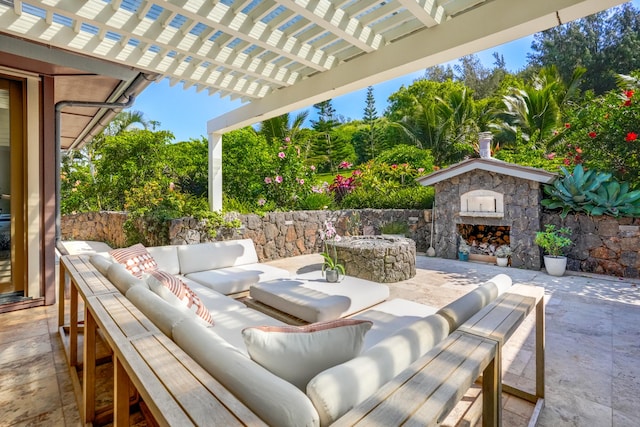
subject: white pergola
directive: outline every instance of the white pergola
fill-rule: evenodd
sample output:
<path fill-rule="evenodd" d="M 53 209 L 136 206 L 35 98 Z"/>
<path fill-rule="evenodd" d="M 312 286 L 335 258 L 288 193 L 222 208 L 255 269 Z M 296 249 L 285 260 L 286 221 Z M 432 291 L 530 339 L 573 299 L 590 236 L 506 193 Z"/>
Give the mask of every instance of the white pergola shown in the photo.
<path fill-rule="evenodd" d="M 48 0 L 38 1 L 0 0 L 0 27 L 3 32 L 45 45 L 128 66 L 135 70 L 169 78 L 172 83 L 247 102 L 244 106 L 209 121 L 209 193 L 212 209 L 220 209 L 222 201 L 222 134 L 261 121 L 328 99 L 526 36 L 575 19 L 621 4 L 623 0 L 238 0 L 111 0 Z"/>

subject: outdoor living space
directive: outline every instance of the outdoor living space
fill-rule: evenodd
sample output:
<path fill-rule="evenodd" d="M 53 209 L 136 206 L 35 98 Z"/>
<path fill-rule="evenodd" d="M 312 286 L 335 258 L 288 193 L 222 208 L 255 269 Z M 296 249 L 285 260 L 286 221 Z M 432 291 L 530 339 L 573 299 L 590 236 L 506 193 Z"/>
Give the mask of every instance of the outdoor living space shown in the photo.
<path fill-rule="evenodd" d="M 640 322 L 640 298 L 637 280 L 590 275 L 567 275 L 554 279 L 543 272 L 510 268 L 506 270 L 489 264 L 432 258 L 419 255 L 416 262 L 417 274 L 413 279 L 390 284 L 390 298 L 403 298 L 437 307 L 441 307 L 474 288 L 478 284 L 500 273 L 508 273 L 515 284 L 522 283 L 545 287 L 546 335 L 546 377 L 545 406 L 539 417 L 538 426 L 633 426 L 640 415 L 636 402 L 640 399 L 640 366 L 637 354 L 640 332 L 637 327 Z M 0 376 L 3 386 L 0 399 L 0 417 L 3 425 L 81 425 L 62 344 L 57 331 L 57 306 L 48 306 L 2 314 L 0 329 Z M 534 316 L 529 316 L 503 349 L 504 382 L 527 389 L 533 388 L 535 376 L 534 343 Z M 527 425 L 534 406 L 509 395 L 503 395 L 503 426 Z M 268 262 L 274 266 L 285 268 L 295 274 L 320 267 L 322 259 L 317 255 L 304 255 Z M 453 412 L 464 410 L 468 402 L 465 398 Z"/>

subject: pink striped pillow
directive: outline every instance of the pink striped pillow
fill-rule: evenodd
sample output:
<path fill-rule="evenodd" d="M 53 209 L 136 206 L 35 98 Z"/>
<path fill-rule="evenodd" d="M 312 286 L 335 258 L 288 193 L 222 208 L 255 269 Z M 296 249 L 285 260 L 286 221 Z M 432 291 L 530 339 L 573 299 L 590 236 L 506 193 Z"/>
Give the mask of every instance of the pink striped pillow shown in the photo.
<path fill-rule="evenodd" d="M 143 245 L 138 243 L 127 248 L 116 249 L 109 252 L 112 257 L 119 263 L 121 264 L 136 277 L 141 278 L 143 273 L 149 271 L 157 269 L 157 263 L 151 255 Z"/>
<path fill-rule="evenodd" d="M 169 302 L 175 305 L 180 305 L 184 306 L 195 313 L 200 318 L 210 325 L 214 324 L 211 314 L 200 298 L 194 292 L 190 287 L 177 277 L 162 270 L 157 269 L 145 272 L 148 273 L 147 282 L 149 282 L 149 278 L 156 281 L 170 292 L 171 296 L 170 300 L 163 293 L 159 295 Z M 150 287 L 154 292 L 158 293 L 155 286 L 149 283 Z"/>

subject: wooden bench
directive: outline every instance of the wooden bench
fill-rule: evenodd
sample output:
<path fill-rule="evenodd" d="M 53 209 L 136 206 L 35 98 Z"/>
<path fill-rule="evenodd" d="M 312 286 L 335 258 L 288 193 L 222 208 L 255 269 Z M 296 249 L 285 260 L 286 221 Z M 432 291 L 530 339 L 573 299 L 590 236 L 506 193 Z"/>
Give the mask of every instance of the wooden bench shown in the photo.
<path fill-rule="evenodd" d="M 114 379 L 114 398 L 113 417 L 114 425 L 129 425 L 129 407 L 130 383 L 134 386 L 157 424 L 178 426 L 199 425 L 244 425 L 259 426 L 264 424 L 260 419 L 168 338 L 114 287 L 93 268 L 89 266 L 87 256 L 66 256 L 61 258 L 60 269 L 60 283 L 62 288 L 68 276 L 70 280 L 69 334 L 67 355 L 72 376 L 78 376 L 78 365 L 82 367 L 82 382 L 78 400 L 83 423 L 91 425 L 96 420 L 96 347 L 99 332 L 113 353 Z M 84 319 L 82 364 L 78 364 L 78 295 L 84 304 Z M 65 331 L 65 319 L 64 294 L 61 290 L 59 318 L 61 333 Z"/>

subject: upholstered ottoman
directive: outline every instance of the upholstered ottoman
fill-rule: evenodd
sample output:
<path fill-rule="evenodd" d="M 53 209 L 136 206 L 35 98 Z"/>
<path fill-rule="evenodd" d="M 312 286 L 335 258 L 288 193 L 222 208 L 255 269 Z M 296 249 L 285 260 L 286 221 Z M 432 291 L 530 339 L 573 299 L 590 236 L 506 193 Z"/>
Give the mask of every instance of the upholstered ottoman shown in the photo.
<path fill-rule="evenodd" d="M 386 300 L 389 296 L 389 288 L 385 285 L 358 278 L 347 276 L 339 283 L 330 283 L 321 278 L 321 271 L 317 271 L 300 275 L 293 279 L 280 279 L 259 283 L 250 287 L 250 294 L 251 298 L 261 303 L 298 318 L 311 323 L 336 319 L 356 313 Z"/>

